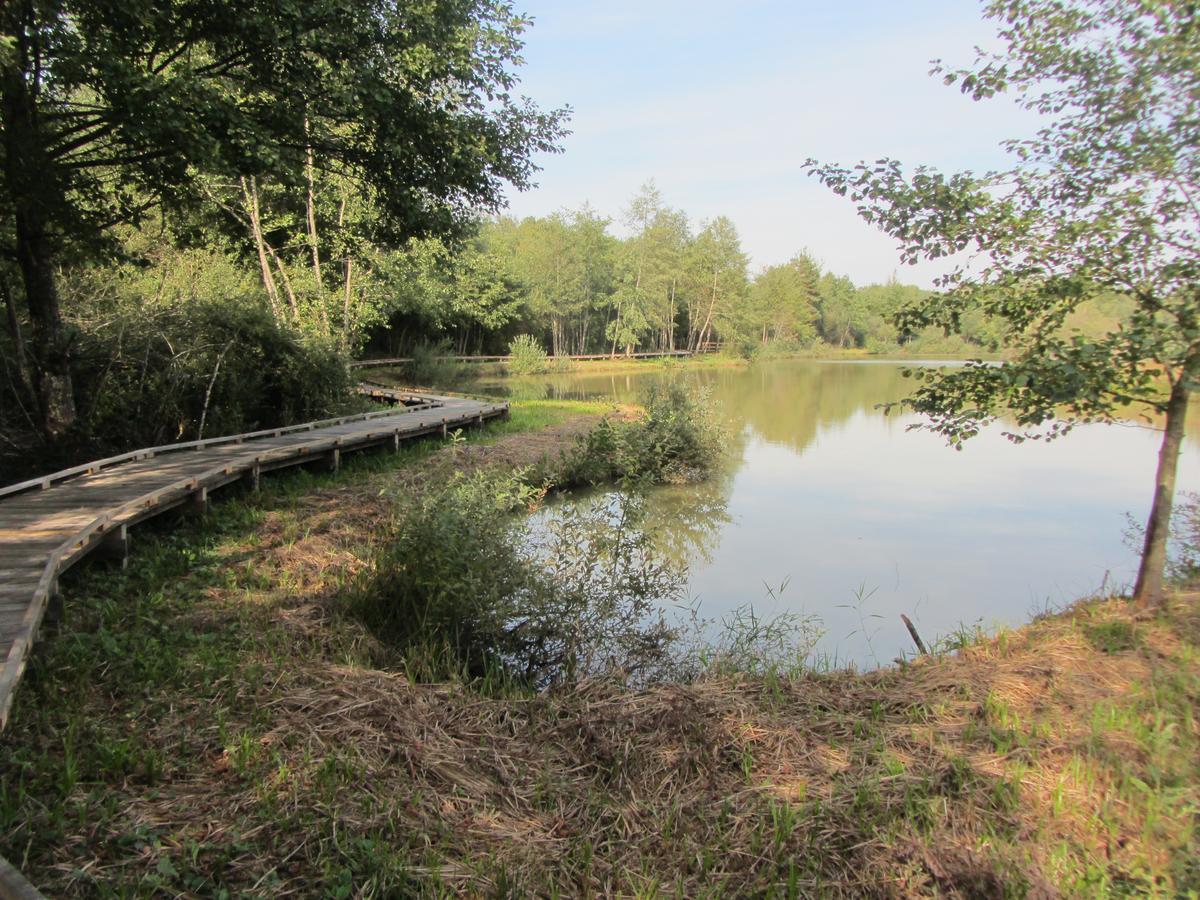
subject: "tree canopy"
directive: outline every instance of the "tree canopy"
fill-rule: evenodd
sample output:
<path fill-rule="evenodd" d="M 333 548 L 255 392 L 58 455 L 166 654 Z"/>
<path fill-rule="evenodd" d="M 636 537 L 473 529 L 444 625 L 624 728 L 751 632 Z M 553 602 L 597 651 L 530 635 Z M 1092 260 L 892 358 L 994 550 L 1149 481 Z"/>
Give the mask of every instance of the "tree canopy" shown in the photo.
<path fill-rule="evenodd" d="M 521 33 L 527 23 L 505 2 L 454 0 L 418 3 L 377 0 L 308 0 L 298 3 L 215 0 L 49 0 L 6 4 L 0 12 L 0 113 L 3 123 L 0 212 L 8 254 L 20 270 L 30 322 L 31 371 L 45 430 L 57 434 L 74 419 L 70 337 L 62 323 L 54 267 L 71 257 L 102 250 L 114 224 L 140 221 L 150 210 L 191 210 L 211 195 L 205 179 L 233 181 L 245 199 L 251 230 L 260 231 L 258 187 L 262 179 L 309 193 L 308 216 L 316 248 L 312 182 L 323 176 L 347 179 L 357 196 L 377 210 L 372 231 L 395 239 L 460 232 L 480 210 L 497 209 L 503 185 L 528 186 L 536 151 L 554 150 L 563 130 L 564 112 L 545 112 L 515 93 Z"/>

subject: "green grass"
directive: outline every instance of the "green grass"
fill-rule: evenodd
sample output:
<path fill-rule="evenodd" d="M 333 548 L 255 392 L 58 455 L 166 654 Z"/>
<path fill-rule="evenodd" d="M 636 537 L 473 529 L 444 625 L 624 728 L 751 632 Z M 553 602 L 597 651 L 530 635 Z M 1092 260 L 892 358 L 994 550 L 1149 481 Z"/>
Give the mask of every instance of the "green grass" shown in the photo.
<path fill-rule="evenodd" d="M 541 400 L 524 400 L 510 402 L 510 416 L 508 420 L 490 425 L 489 432 L 495 436 L 539 430 L 560 424 L 570 419 L 583 415 L 601 416 L 612 412 L 615 406 L 609 401 Z"/>

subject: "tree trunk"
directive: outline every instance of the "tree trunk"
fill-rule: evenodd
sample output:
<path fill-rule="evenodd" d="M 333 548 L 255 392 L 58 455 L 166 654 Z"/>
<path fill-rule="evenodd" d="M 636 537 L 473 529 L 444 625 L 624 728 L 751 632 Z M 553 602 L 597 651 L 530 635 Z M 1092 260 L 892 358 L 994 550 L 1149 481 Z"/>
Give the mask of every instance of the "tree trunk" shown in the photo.
<path fill-rule="evenodd" d="M 319 240 L 316 216 L 314 164 L 314 150 L 310 143 L 306 148 L 305 170 L 306 186 L 306 204 L 307 236 L 312 259 L 312 265 L 316 287 L 316 298 L 318 309 L 318 316 L 324 335 L 328 337 L 330 333 L 330 327 L 320 263 Z M 309 134 L 309 124 L 306 116 L 304 122 L 306 139 Z"/>
<path fill-rule="evenodd" d="M 0 291 L 4 298 L 9 334 L 14 346 L 14 359 L 21 404 L 35 405 L 35 395 L 30 378 L 24 337 L 20 325 L 20 319 L 16 306 L 16 302 L 6 277 L 0 276 Z"/>
<path fill-rule="evenodd" d="M 318 292 L 323 291 L 320 264 L 319 243 L 316 219 L 314 179 L 314 151 L 310 144 L 306 149 L 305 167 L 306 189 L 306 207 L 307 235 L 311 253 L 314 275 L 318 288 Z M 304 121 L 305 135 L 309 134 L 309 126 L 307 116 Z"/>
<path fill-rule="evenodd" d="M 33 363 L 32 380 L 39 408 L 42 432 L 49 441 L 61 436 L 74 421 L 76 416 L 69 352 L 69 340 L 61 317 L 46 208 L 54 203 L 59 184 L 50 172 L 39 128 L 36 102 L 22 65 L 29 62 L 28 48 L 24 46 L 24 21 L 9 22 L 13 16 L 21 17 L 21 8 L 14 4 L 8 9 L 2 23 L 7 33 L 18 35 L 18 46 L 9 48 L 0 76 L 6 185 L 12 205 L 16 259 L 21 272 L 31 325 L 29 347 Z"/>
<path fill-rule="evenodd" d="M 30 348 L 35 361 L 33 379 L 41 414 L 42 429 L 46 438 L 52 440 L 59 437 L 73 424 L 76 414 L 69 354 L 69 342 L 62 321 L 50 247 L 41 222 L 18 211 L 16 218 L 17 255 L 24 281 L 31 324 Z"/>
<path fill-rule="evenodd" d="M 1139 608 L 1144 609 L 1161 605 L 1164 596 L 1163 585 L 1178 461 L 1184 436 L 1186 415 L 1190 391 L 1190 366 L 1185 366 L 1173 385 L 1166 412 L 1166 422 L 1159 455 L 1154 498 L 1146 528 L 1144 545 L 1134 593 L 1134 601 Z"/>
<path fill-rule="evenodd" d="M 286 270 L 278 254 L 270 244 L 264 241 L 264 245 L 269 253 L 281 278 L 292 314 L 293 323 L 300 323 L 300 314 L 298 300 Z"/>
<path fill-rule="evenodd" d="M 693 352 L 698 353 L 705 340 L 710 327 L 717 299 L 717 276 L 714 271 L 713 279 L 711 300 L 709 305 L 704 323 L 698 334 L 695 347 L 689 347 Z"/>
<path fill-rule="evenodd" d="M 351 318 L 353 267 L 353 259 L 348 245 L 342 261 L 343 265 L 343 298 L 341 342 L 344 352 L 349 352 L 351 331 Z M 343 193 L 339 206 L 337 221 L 337 229 L 341 234 L 345 226 L 348 197 Z"/>
<path fill-rule="evenodd" d="M 240 181 L 247 214 L 247 224 L 254 242 L 260 267 L 260 274 L 274 317 L 277 322 L 281 319 L 278 290 L 270 265 L 261 228 L 256 189 L 252 194 L 246 178 L 242 177 Z"/>

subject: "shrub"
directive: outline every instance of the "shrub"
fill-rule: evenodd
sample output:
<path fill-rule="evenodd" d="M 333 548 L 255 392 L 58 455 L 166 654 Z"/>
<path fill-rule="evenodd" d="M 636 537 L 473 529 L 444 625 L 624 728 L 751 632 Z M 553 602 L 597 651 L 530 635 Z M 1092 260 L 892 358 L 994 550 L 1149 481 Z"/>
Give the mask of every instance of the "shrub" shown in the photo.
<path fill-rule="evenodd" d="M 443 339 L 439 341 L 419 341 L 410 348 L 408 355 L 411 359 L 406 368 L 406 375 L 415 386 L 451 386 L 466 380 L 469 374 L 469 364 L 454 359 L 454 348 L 448 340 Z"/>
<path fill-rule="evenodd" d="M 79 427 L 84 438 L 107 447 L 147 445 L 265 428 L 327 416 L 346 406 L 351 382 L 347 367 L 334 345 L 279 325 L 260 305 L 229 302 L 184 304 L 130 311 L 114 318 L 97 331 L 81 333 L 77 383 L 82 394 Z"/>
<path fill-rule="evenodd" d="M 1169 529 L 1168 556 L 1166 566 L 1166 573 L 1169 580 L 1179 586 L 1190 588 L 1200 583 L 1200 492 L 1183 491 L 1176 499 Z M 1126 512 L 1126 528 L 1123 541 L 1131 551 L 1139 554 L 1142 550 L 1145 536 L 1144 525 Z"/>
<path fill-rule="evenodd" d="M 535 338 L 527 334 L 516 335 L 509 346 L 510 359 L 506 362 L 510 373 L 518 375 L 531 374 L 539 374 L 549 371 L 551 366 L 547 354 Z"/>
<path fill-rule="evenodd" d="M 424 681 L 463 675 L 473 679 L 488 677 L 539 687 L 584 673 L 618 668 L 628 673 L 647 673 L 666 660 L 673 633 L 655 611 L 659 599 L 680 594 L 683 575 L 654 556 L 647 536 L 635 526 L 641 509 L 637 498 L 623 497 L 615 506 L 572 512 L 550 523 L 537 540 L 529 541 L 516 511 L 529 508 L 543 492 L 527 484 L 523 475 L 478 473 L 425 496 L 401 517 L 394 535 L 349 599 L 349 609 L 387 646 L 400 653 L 409 676 Z"/>
<path fill-rule="evenodd" d="M 720 460 L 723 432 L 715 418 L 708 393 L 689 388 L 680 380 L 651 383 L 640 398 L 645 412 L 641 418 L 629 423 L 606 419 L 579 440 L 575 448 L 565 456 L 554 479 L 559 486 L 592 485 L 616 481 L 638 481 L 652 483 L 685 483 L 699 481 L 706 477 Z"/>
<path fill-rule="evenodd" d="M 352 404 L 350 373 L 336 345 L 277 323 L 258 303 L 243 298 L 221 302 L 195 301 L 120 306 L 106 311 L 105 317 L 75 323 L 73 334 L 77 420 L 68 434 L 54 445 L 3 463 L 6 471 L 16 477 L 142 447 L 281 426 L 342 413 Z M 1 415 L 10 444 L 20 446 L 20 419 L 10 413 Z M 38 440 L 29 422 L 27 446 Z"/>

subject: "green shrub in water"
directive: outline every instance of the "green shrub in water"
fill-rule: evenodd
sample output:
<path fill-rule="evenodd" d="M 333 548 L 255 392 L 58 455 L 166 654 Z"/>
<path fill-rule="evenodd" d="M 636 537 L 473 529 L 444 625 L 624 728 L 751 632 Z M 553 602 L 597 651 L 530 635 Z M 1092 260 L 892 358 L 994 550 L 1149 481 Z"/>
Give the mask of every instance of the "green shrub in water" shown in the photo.
<path fill-rule="evenodd" d="M 449 387 L 462 382 L 468 377 L 470 364 L 454 359 L 454 347 L 449 341 L 444 339 L 440 341 L 419 341 L 411 347 L 408 354 L 411 360 L 406 367 L 406 375 L 414 385 L 429 387 Z"/>
<path fill-rule="evenodd" d="M 708 393 L 690 388 L 680 380 L 651 383 L 640 398 L 645 414 L 642 418 L 628 422 L 606 420 L 580 439 L 576 447 L 564 457 L 554 480 L 559 486 L 592 485 L 620 481 L 637 481 L 649 483 L 686 483 L 704 480 L 720 459 L 722 430 L 715 417 Z"/>
<path fill-rule="evenodd" d="M 477 473 L 427 495 L 401 517 L 392 540 L 375 562 L 374 571 L 351 593 L 350 609 L 385 645 L 399 652 L 411 678 L 434 681 L 457 676 L 541 686 L 585 672 L 619 669 L 627 673 L 646 673 L 665 664 L 673 634 L 657 611 L 659 600 L 681 595 L 683 574 L 654 555 L 647 535 L 636 526 L 641 501 L 625 496 L 615 507 L 578 511 L 552 521 L 536 541 L 526 537 L 524 520 L 514 513 L 528 509 L 543 492 L 518 476 Z"/>
<path fill-rule="evenodd" d="M 549 359 L 545 351 L 539 343 L 533 336 L 526 334 L 516 335 L 509 346 L 509 358 L 507 366 L 509 372 L 516 375 L 539 374 L 549 371 L 551 367 Z"/>

